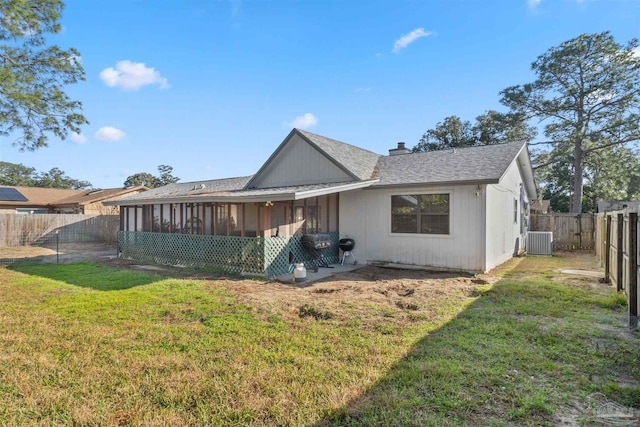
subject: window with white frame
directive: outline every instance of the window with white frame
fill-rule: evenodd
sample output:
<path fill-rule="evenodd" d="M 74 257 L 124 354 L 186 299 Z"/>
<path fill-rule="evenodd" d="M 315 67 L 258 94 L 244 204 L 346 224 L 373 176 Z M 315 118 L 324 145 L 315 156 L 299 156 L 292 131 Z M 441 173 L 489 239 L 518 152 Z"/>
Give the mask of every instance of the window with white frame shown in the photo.
<path fill-rule="evenodd" d="M 450 215 L 450 205 L 449 194 L 427 194 L 405 195 L 395 195 L 391 196 L 391 233 L 438 234 L 445 235 L 449 234 Z"/>

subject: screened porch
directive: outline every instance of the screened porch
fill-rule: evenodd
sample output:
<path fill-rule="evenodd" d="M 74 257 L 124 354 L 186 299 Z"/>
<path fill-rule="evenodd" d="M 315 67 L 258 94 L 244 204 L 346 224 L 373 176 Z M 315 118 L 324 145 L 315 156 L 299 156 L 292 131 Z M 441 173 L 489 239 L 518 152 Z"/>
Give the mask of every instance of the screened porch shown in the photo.
<path fill-rule="evenodd" d="M 122 206 L 120 212 L 119 252 L 121 257 L 139 261 L 170 265 L 207 266 L 238 274 L 256 274 L 270 277 L 287 274 L 292 264 L 302 262 L 309 268 L 316 268 L 320 256 L 328 263 L 338 263 L 338 224 L 339 192 L 299 200 L 235 203 L 207 202 L 183 202 L 148 204 L 133 206 Z M 300 241 L 303 234 L 327 233 L 331 238 L 332 244 L 330 248 L 313 251 L 306 250 Z"/>

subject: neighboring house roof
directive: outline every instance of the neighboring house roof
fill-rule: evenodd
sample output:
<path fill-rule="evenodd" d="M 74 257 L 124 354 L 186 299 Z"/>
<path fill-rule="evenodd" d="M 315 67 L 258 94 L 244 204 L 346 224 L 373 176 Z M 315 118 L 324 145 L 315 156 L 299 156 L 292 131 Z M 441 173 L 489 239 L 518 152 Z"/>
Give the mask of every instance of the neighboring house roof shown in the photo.
<path fill-rule="evenodd" d="M 26 201 L 4 200 L 0 200 L 0 207 L 24 208 L 35 207 L 42 207 L 53 208 L 63 206 L 81 206 L 119 197 L 134 192 L 144 191 L 148 188 L 143 186 L 92 190 L 77 190 L 50 188 L 2 186 L 1 188 L 7 188 L 14 189 L 24 196 L 27 200 Z"/>
<path fill-rule="evenodd" d="M 526 142 L 518 142 L 441 151 L 384 156 L 338 141 L 294 128 L 256 174 L 252 176 L 172 184 L 115 201 L 105 202 L 106 205 L 131 205 L 153 201 L 157 203 L 206 202 L 237 202 L 293 200 L 358 188 L 387 186 L 463 184 L 467 183 L 490 184 L 498 183 L 511 164 L 516 160 L 523 175 L 527 192 L 530 198 L 535 198 L 536 191 Z M 298 135 L 355 179 L 349 182 L 323 183 L 265 188 L 252 188 L 252 184 L 294 135 Z"/>
<path fill-rule="evenodd" d="M 597 201 L 597 212 L 607 212 L 620 210 L 624 209 L 622 208 L 625 204 L 630 209 L 640 209 L 640 201 Z"/>
<path fill-rule="evenodd" d="M 12 188 L 20 192 L 28 201 L 12 201 L 0 200 L 0 206 L 23 207 L 46 207 L 62 199 L 82 194 L 86 192 L 86 190 L 77 190 L 50 188 L 27 187 L 15 186 L 3 186 L 0 188 Z"/>
<path fill-rule="evenodd" d="M 89 190 L 85 190 L 80 194 L 73 195 L 64 199 L 59 200 L 55 202 L 55 206 L 68 205 L 78 205 L 82 206 L 125 195 L 131 193 L 143 192 L 148 190 L 148 188 L 144 186 L 133 186 L 129 187 Z"/>
<path fill-rule="evenodd" d="M 550 200 L 533 200 L 531 203 L 530 208 L 532 211 L 536 211 L 546 213 L 550 211 Z"/>

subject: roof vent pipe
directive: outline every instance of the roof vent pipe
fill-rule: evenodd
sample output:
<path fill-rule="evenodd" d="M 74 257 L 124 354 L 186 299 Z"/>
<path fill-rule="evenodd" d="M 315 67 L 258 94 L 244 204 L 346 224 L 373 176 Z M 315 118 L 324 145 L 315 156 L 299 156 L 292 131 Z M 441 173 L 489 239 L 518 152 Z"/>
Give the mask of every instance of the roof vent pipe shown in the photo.
<path fill-rule="evenodd" d="M 403 154 L 408 154 L 412 152 L 411 150 L 406 148 L 405 146 L 405 142 L 398 142 L 397 144 L 397 148 L 391 149 L 389 151 L 389 155 L 391 156 Z"/>

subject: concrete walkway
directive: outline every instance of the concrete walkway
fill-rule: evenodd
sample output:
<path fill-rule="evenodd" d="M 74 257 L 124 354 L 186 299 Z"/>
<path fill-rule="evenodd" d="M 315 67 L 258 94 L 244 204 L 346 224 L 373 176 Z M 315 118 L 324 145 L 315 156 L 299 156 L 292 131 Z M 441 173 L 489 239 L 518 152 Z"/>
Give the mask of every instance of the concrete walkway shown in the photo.
<path fill-rule="evenodd" d="M 339 263 L 329 265 L 333 268 L 320 267 L 317 273 L 310 269 L 307 269 L 307 281 L 297 283 L 298 285 L 307 284 L 341 273 L 356 270 L 360 268 L 366 267 L 366 264 L 359 264 L 347 263 L 345 262 L 344 266 Z M 294 283 L 294 276 L 293 273 L 276 277 L 273 279 L 286 284 Z"/>

